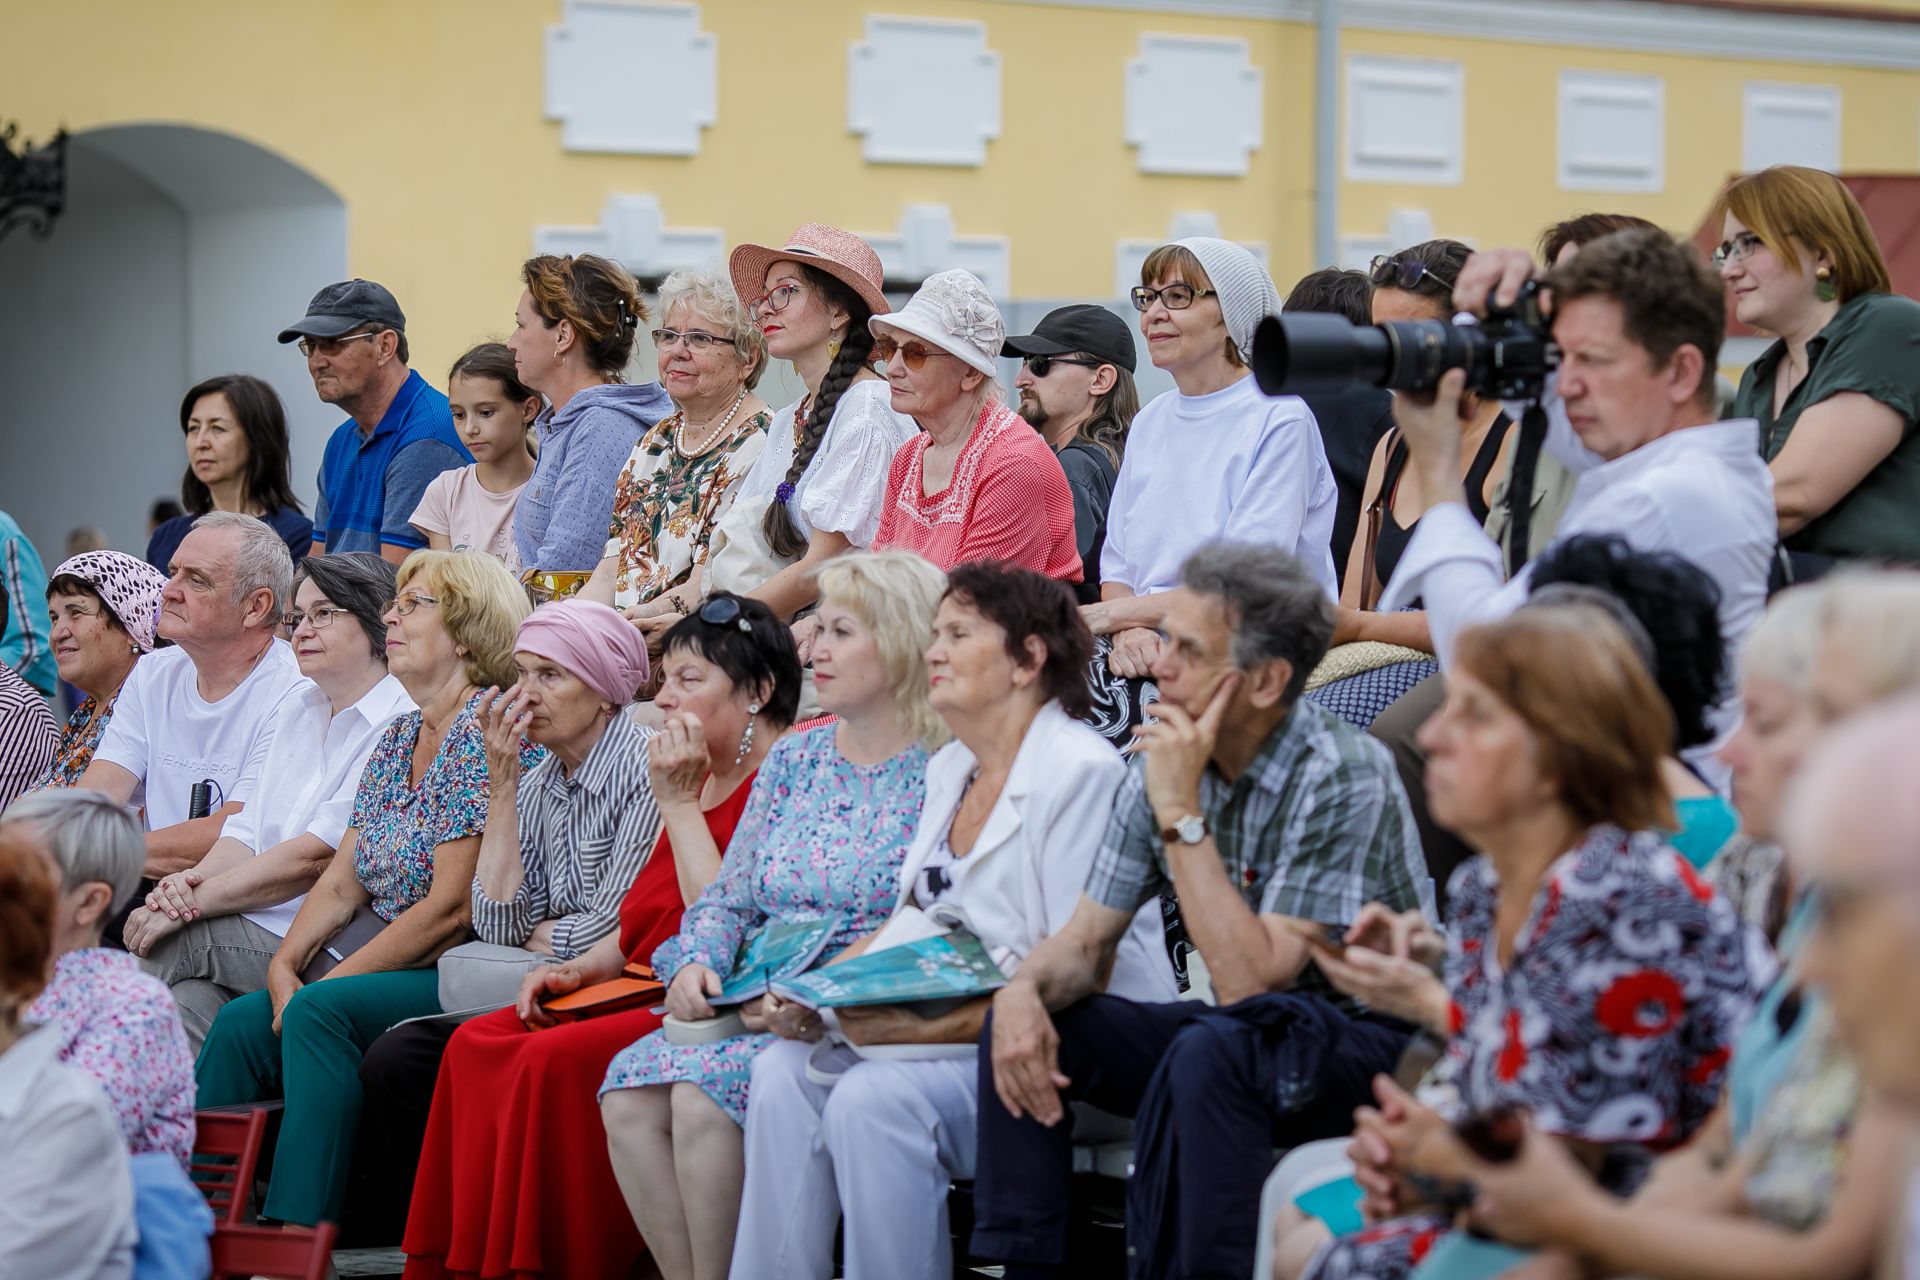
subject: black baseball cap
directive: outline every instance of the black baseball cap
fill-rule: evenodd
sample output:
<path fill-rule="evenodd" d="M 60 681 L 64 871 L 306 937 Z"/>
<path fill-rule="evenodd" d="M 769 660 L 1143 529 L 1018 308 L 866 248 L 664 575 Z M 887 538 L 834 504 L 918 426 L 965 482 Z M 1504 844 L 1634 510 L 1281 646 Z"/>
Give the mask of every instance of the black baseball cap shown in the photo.
<path fill-rule="evenodd" d="M 379 283 L 357 278 L 327 286 L 314 295 L 304 317 L 280 332 L 277 340 L 284 345 L 302 337 L 336 338 L 369 323 L 404 333 L 405 317 L 393 295 Z"/>
<path fill-rule="evenodd" d="M 1032 334 L 1008 336 L 1003 342 L 1002 355 L 1012 357 L 1062 355 L 1083 352 L 1132 373 L 1136 365 L 1136 350 L 1131 326 L 1111 311 L 1097 305 L 1077 304 L 1056 309 L 1045 316 Z"/>

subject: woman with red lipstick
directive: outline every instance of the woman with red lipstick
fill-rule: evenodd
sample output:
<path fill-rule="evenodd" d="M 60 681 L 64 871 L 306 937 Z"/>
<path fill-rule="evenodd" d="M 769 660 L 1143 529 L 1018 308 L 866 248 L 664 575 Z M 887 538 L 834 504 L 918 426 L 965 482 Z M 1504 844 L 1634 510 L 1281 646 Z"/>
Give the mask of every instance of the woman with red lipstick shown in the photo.
<path fill-rule="evenodd" d="M 179 417 L 188 452 L 188 467 L 181 484 L 181 501 L 186 513 L 164 522 L 153 531 L 145 557 L 148 563 L 166 573 L 171 557 L 197 517 L 215 510 L 254 515 L 269 524 L 286 542 L 297 564 L 313 547 L 312 522 L 302 514 L 290 482 L 288 433 L 284 408 L 275 390 L 261 379 L 239 373 L 211 377 L 190 388 L 181 402 Z"/>
<path fill-rule="evenodd" d="M 753 391 L 767 362 L 760 333 L 725 277 L 706 272 L 678 271 L 666 278 L 658 298 L 665 326 L 653 330 L 660 382 L 677 407 L 639 441 L 618 477 L 606 550 L 582 596 L 623 609 L 655 646 L 666 630 L 695 607 L 703 595 L 703 571 L 714 528 L 734 502 L 747 475 L 765 446 L 771 418 L 766 405 Z"/>
<path fill-rule="evenodd" d="M 764 601 L 777 615 L 791 620 L 816 604 L 820 595 L 812 573 L 836 554 L 871 546 L 880 521 L 887 470 L 897 448 L 917 432 L 914 422 L 892 410 L 886 383 L 873 371 L 868 319 L 888 311 L 879 256 L 864 240 L 845 231 L 812 222 L 797 229 L 781 247 L 744 244 L 734 249 L 728 266 L 736 292 L 761 330 L 768 356 L 789 361 L 807 389 L 800 400 L 774 412 L 766 448 L 743 484 L 738 502 L 719 527 L 727 549 L 716 553 L 709 589 L 734 590 Z M 795 628 L 802 661 L 808 661 L 815 623 L 808 617 Z"/>
<path fill-rule="evenodd" d="M 1734 416 L 1758 419 L 1762 452 L 1769 460 L 1779 527 L 1797 581 L 1818 575 L 1835 561 L 1860 559 L 1920 563 L 1920 527 L 1911 516 L 1920 492 L 1920 435 L 1913 431 L 1920 405 L 1920 303 L 1892 294 L 1888 267 L 1860 205 L 1839 179 L 1818 170 L 1777 166 L 1731 180 L 1716 203 L 1724 238 L 1714 254 L 1736 318 L 1779 339 L 1745 370 L 1736 398 Z"/>

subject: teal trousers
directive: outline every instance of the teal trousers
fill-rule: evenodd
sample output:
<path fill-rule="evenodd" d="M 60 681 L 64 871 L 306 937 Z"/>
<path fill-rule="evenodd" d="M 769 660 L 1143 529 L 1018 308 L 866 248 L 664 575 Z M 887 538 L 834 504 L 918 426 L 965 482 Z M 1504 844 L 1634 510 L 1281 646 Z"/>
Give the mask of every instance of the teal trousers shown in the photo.
<path fill-rule="evenodd" d="M 284 1098 L 285 1106 L 263 1217 L 306 1226 L 340 1219 L 361 1105 L 360 1062 L 370 1044 L 393 1025 L 408 1018 L 439 1013 L 436 971 L 432 968 L 324 979 L 301 988 L 285 1006 L 280 1036 L 273 1033 L 271 1000 L 264 990 L 240 996 L 223 1007 L 213 1022 L 196 1063 L 199 1107 L 212 1107 Z"/>

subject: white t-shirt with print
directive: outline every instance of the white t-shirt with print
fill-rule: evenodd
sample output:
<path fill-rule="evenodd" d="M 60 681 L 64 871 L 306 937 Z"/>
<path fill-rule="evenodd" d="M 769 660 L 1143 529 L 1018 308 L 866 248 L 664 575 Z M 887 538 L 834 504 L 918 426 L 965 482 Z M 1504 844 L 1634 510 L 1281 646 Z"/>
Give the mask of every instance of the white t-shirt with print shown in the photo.
<path fill-rule="evenodd" d="M 365 766 L 383 731 L 395 719 L 416 707 L 396 677 L 387 674 L 351 706 L 334 715 L 326 694 L 311 681 L 304 681 L 282 703 L 281 718 L 251 801 L 222 825 L 221 836 L 238 840 L 257 855 L 306 833 L 337 849 L 350 821 L 354 800 Z M 245 918 L 283 938 L 305 896 L 300 895 L 287 902 L 244 913 Z"/>
<path fill-rule="evenodd" d="M 499 494 L 485 488 L 477 477 L 477 463 L 439 473 L 427 486 L 414 512 L 408 517 L 409 523 L 424 532 L 448 537 L 453 550 L 481 550 L 501 560 L 512 573 L 520 572 L 513 523 L 515 508 L 525 483 Z"/>
<path fill-rule="evenodd" d="M 123 686 L 95 758 L 117 764 L 145 783 L 147 829 L 159 830 L 188 820 L 192 785 L 207 779 L 215 783 L 211 808 L 235 801 L 245 804 L 252 799 L 285 708 L 305 683 L 289 644 L 276 638 L 241 684 L 215 703 L 199 696 L 195 666 L 185 651 L 174 646 L 147 654 L 136 665 Z"/>

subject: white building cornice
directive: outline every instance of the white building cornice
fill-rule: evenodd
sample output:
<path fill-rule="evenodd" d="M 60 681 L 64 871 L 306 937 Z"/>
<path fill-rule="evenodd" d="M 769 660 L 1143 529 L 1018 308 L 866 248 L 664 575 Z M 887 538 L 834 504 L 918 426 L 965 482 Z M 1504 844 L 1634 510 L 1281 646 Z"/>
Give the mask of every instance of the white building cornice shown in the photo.
<path fill-rule="evenodd" d="M 1721 58 L 1907 70 L 1920 69 L 1920 23 L 1702 7 L 1635 0 L 1373 0 L 1342 0 L 1342 28 Z M 1179 16 L 1200 16 L 1311 23 L 1317 10 L 1313 0 L 1002 0 L 1011 3 L 1132 11 Z"/>

